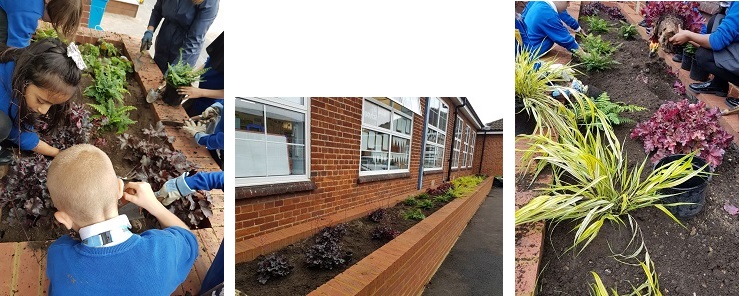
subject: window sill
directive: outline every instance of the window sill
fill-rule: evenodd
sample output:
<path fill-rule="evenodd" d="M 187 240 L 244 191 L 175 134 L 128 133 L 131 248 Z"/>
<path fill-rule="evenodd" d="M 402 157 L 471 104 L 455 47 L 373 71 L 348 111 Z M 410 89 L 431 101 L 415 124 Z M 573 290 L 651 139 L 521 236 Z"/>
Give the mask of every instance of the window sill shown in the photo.
<path fill-rule="evenodd" d="M 300 181 L 298 182 L 260 185 L 237 187 L 235 196 L 235 200 L 268 196 L 288 193 L 292 193 L 304 191 L 311 191 L 317 188 L 315 184 L 311 181 Z"/>
<path fill-rule="evenodd" d="M 444 171 L 440 169 L 438 170 L 434 170 L 424 171 L 423 174 L 424 176 L 429 175 L 442 174 L 443 172 Z"/>
<path fill-rule="evenodd" d="M 381 181 L 396 179 L 406 178 L 410 178 L 410 173 L 408 172 L 403 172 L 401 173 L 384 174 L 378 175 L 374 175 L 360 176 L 357 183 L 360 184 Z"/>

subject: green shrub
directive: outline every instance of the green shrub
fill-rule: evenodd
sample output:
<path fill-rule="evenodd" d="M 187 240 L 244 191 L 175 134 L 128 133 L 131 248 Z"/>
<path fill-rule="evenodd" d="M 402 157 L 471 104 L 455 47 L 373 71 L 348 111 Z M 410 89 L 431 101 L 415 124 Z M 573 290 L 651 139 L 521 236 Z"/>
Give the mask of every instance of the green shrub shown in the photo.
<path fill-rule="evenodd" d="M 638 33 L 635 25 L 622 22 L 622 26 L 619 29 L 619 36 L 624 39 L 629 40 L 633 40 Z"/>
<path fill-rule="evenodd" d="M 411 197 L 404 200 L 404 204 L 407 206 L 409 206 L 413 207 L 417 206 L 419 202 L 416 198 L 412 197 Z"/>
<path fill-rule="evenodd" d="M 420 221 L 421 220 L 425 219 L 426 217 L 421 211 L 420 209 L 409 209 L 404 213 L 403 217 L 407 220 L 411 219 Z"/>
<path fill-rule="evenodd" d="M 588 16 L 583 19 L 587 22 L 591 32 L 607 33 L 609 30 L 609 26 L 606 20 L 600 18 L 595 16 Z"/>
<path fill-rule="evenodd" d="M 429 209 L 433 208 L 435 204 L 433 203 L 435 202 L 430 199 L 426 199 L 419 202 L 417 206 L 419 208 L 425 209 Z"/>

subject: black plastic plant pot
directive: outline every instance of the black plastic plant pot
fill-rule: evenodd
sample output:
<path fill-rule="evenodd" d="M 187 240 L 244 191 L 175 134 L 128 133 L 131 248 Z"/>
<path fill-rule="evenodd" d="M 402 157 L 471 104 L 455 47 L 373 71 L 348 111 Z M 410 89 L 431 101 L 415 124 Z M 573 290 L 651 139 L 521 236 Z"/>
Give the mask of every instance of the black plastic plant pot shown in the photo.
<path fill-rule="evenodd" d="M 180 105 L 182 101 L 182 97 L 181 95 L 177 93 L 177 88 L 168 84 L 167 84 L 162 98 L 165 103 L 171 106 L 178 106 Z"/>
<path fill-rule="evenodd" d="M 681 69 L 688 71 L 690 71 L 692 67 L 692 64 L 694 59 L 694 55 L 690 54 L 686 54 L 684 51 L 683 56 L 683 58 L 681 64 Z"/>
<path fill-rule="evenodd" d="M 711 177 L 699 176 L 695 176 L 675 187 L 662 190 L 658 193 L 663 194 L 674 194 L 671 196 L 667 197 L 662 200 L 663 204 L 680 203 L 692 203 L 687 205 L 682 205 L 667 207 L 673 215 L 680 219 L 688 219 L 693 217 L 701 211 L 705 203 L 706 188 Z M 662 159 L 655 165 L 655 169 L 679 160 L 686 155 L 677 154 L 669 156 Z M 706 165 L 706 161 L 701 158 L 694 156 L 692 160 L 693 169 L 697 170 Z M 702 170 L 707 173 L 710 172 L 710 166 L 707 166 Z"/>
<path fill-rule="evenodd" d="M 692 65 L 690 71 L 690 75 L 689 77 L 694 80 L 703 82 L 707 81 L 709 77 L 709 73 L 697 65 L 697 59 L 694 58 L 692 61 Z"/>

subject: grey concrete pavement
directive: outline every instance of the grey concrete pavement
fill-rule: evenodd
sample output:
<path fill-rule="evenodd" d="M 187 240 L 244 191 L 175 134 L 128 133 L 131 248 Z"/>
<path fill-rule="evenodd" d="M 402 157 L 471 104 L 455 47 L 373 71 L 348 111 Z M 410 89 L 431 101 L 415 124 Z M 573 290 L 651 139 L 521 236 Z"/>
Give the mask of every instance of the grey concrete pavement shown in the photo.
<path fill-rule="evenodd" d="M 487 197 L 471 220 L 450 252 L 424 291 L 423 296 L 472 295 L 483 295 L 488 296 L 503 295 L 503 189 L 493 187 Z"/>
<path fill-rule="evenodd" d="M 136 18 L 105 12 L 100 25 L 103 30 L 126 34 L 139 39 L 142 37 L 147 28 L 152 9 L 156 3 L 156 0 L 146 0 L 139 6 Z M 205 49 L 220 33 L 224 31 L 225 25 L 222 3 L 215 20 L 207 32 L 204 45 L 196 66 L 204 63 L 207 57 Z M 152 45 L 150 52 L 153 57 L 154 54 L 154 45 Z M 155 43 L 156 37 L 158 32 L 155 32 L 154 39 Z"/>

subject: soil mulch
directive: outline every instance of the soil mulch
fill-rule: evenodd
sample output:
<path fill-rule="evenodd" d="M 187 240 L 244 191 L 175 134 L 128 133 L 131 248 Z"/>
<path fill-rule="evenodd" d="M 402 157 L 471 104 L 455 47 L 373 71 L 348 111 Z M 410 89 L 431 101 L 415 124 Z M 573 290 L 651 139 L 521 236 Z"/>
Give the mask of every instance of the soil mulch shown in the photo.
<path fill-rule="evenodd" d="M 684 228 L 655 208 L 643 209 L 632 212 L 644 236 L 644 242 L 654 262 L 662 292 L 668 295 L 739 295 L 739 265 L 737 249 L 739 245 L 739 218 L 728 214 L 723 208 L 724 204 L 739 205 L 739 184 L 736 179 L 739 174 L 739 153 L 735 146 L 728 149 L 721 164 L 707 187 L 706 202 L 701 212 L 691 219 L 683 222 Z M 605 224 L 597 237 L 582 253 L 571 252 L 563 253 L 574 241 L 573 223 L 563 223 L 554 228 L 551 222 L 546 231 L 539 283 L 539 295 L 585 295 L 589 294 L 588 283 L 594 282 L 591 270 L 599 274 L 607 288 L 617 288 L 619 293 L 630 293 L 633 287 L 644 283 L 645 277 L 641 267 L 622 264 L 612 258 L 611 246 L 615 252 L 621 252 L 632 237 L 628 225 Z M 616 22 L 600 15 L 613 25 L 610 33 L 602 35 L 604 39 L 623 44 L 613 57 L 622 64 L 616 65 L 613 69 L 598 73 L 587 73 L 579 76 L 583 83 L 607 92 L 612 100 L 645 106 L 649 110 L 625 115 L 639 122 L 647 119 L 666 101 L 683 99 L 671 88 L 676 79 L 665 70 L 666 65 L 661 58 L 648 58 L 648 42 L 642 39 L 626 41 L 616 36 Z M 625 142 L 625 151 L 632 166 L 642 162 L 646 156 L 641 142 L 630 139 L 629 134 L 636 124 L 626 124 L 615 128 L 616 135 Z"/>
<path fill-rule="evenodd" d="M 330 280 L 354 264 L 389 242 L 384 240 L 372 240 L 371 235 L 376 226 L 386 225 L 401 233 L 421 221 L 403 219 L 403 213 L 413 207 L 405 206 L 402 202 L 394 207 L 386 209 L 386 215 L 380 223 L 371 222 L 366 216 L 346 223 L 347 233 L 342 239 L 343 251 L 349 251 L 353 253 L 352 260 L 345 266 L 331 270 L 313 269 L 306 267 L 304 262 L 305 258 L 304 253 L 315 241 L 315 236 L 288 246 L 276 252 L 276 253 L 286 256 L 288 263 L 294 267 L 288 276 L 277 279 L 270 279 L 264 286 L 257 281 L 257 264 L 260 259 L 242 263 L 236 265 L 235 288 L 249 295 L 306 295 Z M 421 209 L 426 218 L 447 203 L 435 203 L 435 207 L 431 209 Z"/>
<path fill-rule="evenodd" d="M 3 208 L 0 217 L 0 242 L 37 241 L 54 240 L 65 234 L 70 233 L 63 226 L 55 223 L 52 216 L 47 219 L 41 219 L 32 227 L 25 225 L 10 225 L 6 220 L 8 210 Z M 138 109 L 130 112 L 130 118 L 137 122 L 131 125 L 125 133 L 141 138 L 148 137 L 143 134 L 142 129 L 156 126 L 156 118 L 152 105 L 146 102 L 145 98 L 146 94 L 139 86 L 132 74 L 128 74 L 126 89 L 130 92 L 124 95 L 124 104 L 134 106 Z M 105 151 L 111 160 L 115 170 L 119 176 L 124 176 L 132 170 L 135 165 L 124 159 L 126 151 L 120 149 L 120 144 L 115 131 L 100 131 L 95 135 L 90 136 L 90 143 Z M 132 221 L 132 231 L 139 233 L 158 226 L 155 219 L 149 217 Z M 84 90 L 91 82 L 91 77 L 84 74 L 80 86 L 80 90 Z M 76 102 L 84 104 L 96 103 L 93 98 L 83 97 Z M 86 107 L 91 115 L 98 114 L 95 110 L 88 106 Z"/>

